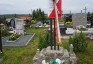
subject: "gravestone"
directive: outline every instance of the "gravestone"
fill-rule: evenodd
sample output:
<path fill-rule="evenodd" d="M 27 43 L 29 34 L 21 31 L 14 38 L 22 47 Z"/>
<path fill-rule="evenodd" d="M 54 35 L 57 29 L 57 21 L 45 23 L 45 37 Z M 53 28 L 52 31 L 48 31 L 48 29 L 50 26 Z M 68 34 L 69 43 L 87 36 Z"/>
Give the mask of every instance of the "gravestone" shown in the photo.
<path fill-rule="evenodd" d="M 17 33 L 25 35 L 24 34 L 24 21 L 20 19 L 15 19 L 15 28 L 16 26 L 15 31 Z"/>
<path fill-rule="evenodd" d="M 72 16 L 73 28 L 76 28 L 76 26 L 82 25 L 86 27 L 87 25 L 87 14 L 83 13 L 75 13 L 77 14 L 73 14 Z"/>
<path fill-rule="evenodd" d="M 12 19 L 10 21 L 10 26 L 14 28 L 15 28 L 15 21 L 16 20 Z"/>

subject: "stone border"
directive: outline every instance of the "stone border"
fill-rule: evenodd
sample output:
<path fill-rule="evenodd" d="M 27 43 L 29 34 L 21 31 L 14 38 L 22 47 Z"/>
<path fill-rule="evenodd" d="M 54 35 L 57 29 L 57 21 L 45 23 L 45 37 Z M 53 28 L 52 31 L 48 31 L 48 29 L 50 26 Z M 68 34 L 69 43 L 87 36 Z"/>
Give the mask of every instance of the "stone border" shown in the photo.
<path fill-rule="evenodd" d="M 29 40 L 33 40 L 31 39 L 35 36 L 35 32 L 32 36 L 31 38 L 30 36 L 30 38 L 25 45 L 26 45 L 31 41 Z"/>
<path fill-rule="evenodd" d="M 25 45 L 3 45 L 3 48 L 10 47 L 20 47 L 27 46 L 30 41 L 31 39 L 32 41 L 32 39 L 35 35 L 35 33 L 30 33 L 32 34 L 32 38 L 31 36 L 28 41 L 27 41 Z"/>

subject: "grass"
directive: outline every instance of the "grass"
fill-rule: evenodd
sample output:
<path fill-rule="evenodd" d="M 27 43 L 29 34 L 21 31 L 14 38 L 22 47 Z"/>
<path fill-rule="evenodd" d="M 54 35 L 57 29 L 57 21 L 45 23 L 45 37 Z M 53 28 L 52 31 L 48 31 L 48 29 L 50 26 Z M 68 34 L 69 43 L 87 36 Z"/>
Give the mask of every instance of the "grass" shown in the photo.
<path fill-rule="evenodd" d="M 93 64 L 93 40 L 88 40 L 87 39 L 88 43 L 87 51 L 82 53 L 78 52 L 76 53 L 77 55 L 80 59 L 79 64 Z"/>
<path fill-rule="evenodd" d="M 4 53 L 4 60 L 3 64 L 32 64 L 32 60 L 35 54 L 38 47 L 39 35 L 39 34 L 45 30 L 47 28 L 30 28 L 26 30 L 28 31 L 27 32 L 31 33 L 35 33 L 36 34 L 32 41 L 30 41 L 30 42 L 27 46 L 23 47 L 13 48 L 5 48 L 3 49 Z M 83 53 L 77 52 L 76 54 L 80 60 L 78 63 L 79 64 L 93 64 L 93 40 L 87 40 L 88 42 L 88 46 L 87 51 Z M 67 40 L 62 40 L 62 42 L 61 46 L 62 46 L 67 49 L 69 49 L 69 45 Z"/>
<path fill-rule="evenodd" d="M 77 56 L 79 59 L 78 63 L 76 64 L 93 64 L 93 40 L 91 40 L 87 39 L 88 45 L 87 50 L 84 52 L 75 52 Z M 69 45 L 67 40 L 63 40 L 61 46 L 62 46 L 67 49 L 69 50 Z"/>
<path fill-rule="evenodd" d="M 42 31 L 46 28 L 40 28 L 42 29 L 37 28 L 39 29 L 34 28 L 31 28 L 27 29 L 27 32 L 31 33 L 35 33 L 36 34 L 32 41 L 30 41 L 30 42 L 26 47 L 12 48 L 5 48 L 3 49 L 4 53 L 4 60 L 3 64 L 32 64 L 32 60 L 34 55 L 35 55 L 37 49 L 39 38 L 38 37 L 41 32 L 44 32 Z"/>

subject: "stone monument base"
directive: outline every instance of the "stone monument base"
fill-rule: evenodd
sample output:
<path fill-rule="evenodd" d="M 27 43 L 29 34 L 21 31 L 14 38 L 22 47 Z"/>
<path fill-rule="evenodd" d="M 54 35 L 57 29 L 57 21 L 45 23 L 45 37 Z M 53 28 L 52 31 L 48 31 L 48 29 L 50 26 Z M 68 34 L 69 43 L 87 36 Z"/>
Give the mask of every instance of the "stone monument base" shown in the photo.
<path fill-rule="evenodd" d="M 50 45 L 49 47 L 43 49 L 39 52 L 38 50 L 37 52 L 33 59 L 33 64 L 42 64 L 42 61 L 45 60 L 47 62 L 49 62 L 54 59 L 59 59 L 63 62 L 65 62 L 69 64 L 76 64 L 77 62 L 76 63 L 77 58 L 74 52 L 72 53 L 68 52 L 67 49 L 62 48 L 64 47 L 59 47 L 59 50 L 51 50 L 51 49 Z"/>

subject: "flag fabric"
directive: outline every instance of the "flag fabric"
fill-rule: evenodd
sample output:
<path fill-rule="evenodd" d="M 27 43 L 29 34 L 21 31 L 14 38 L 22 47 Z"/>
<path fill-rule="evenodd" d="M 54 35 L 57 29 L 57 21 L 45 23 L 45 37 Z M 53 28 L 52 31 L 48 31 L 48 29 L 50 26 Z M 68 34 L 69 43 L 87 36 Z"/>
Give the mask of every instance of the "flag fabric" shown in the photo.
<path fill-rule="evenodd" d="M 62 16 L 62 0 L 58 0 L 58 1 L 54 3 L 56 4 L 58 11 L 58 18 L 61 18 Z M 51 18 L 55 18 L 55 12 L 54 8 L 53 8 L 50 13 L 48 17 Z"/>
<path fill-rule="evenodd" d="M 55 3 L 55 21 L 54 19 L 55 23 L 56 37 L 56 42 L 58 42 L 56 43 L 61 42 L 60 31 L 58 19 L 58 9 Z"/>
<path fill-rule="evenodd" d="M 51 12 L 49 16 L 49 18 L 54 18 L 55 24 L 56 36 L 56 42 L 61 42 L 60 30 L 59 25 L 58 18 L 61 18 L 62 16 L 62 11 L 61 6 L 62 0 L 58 0 L 56 3 L 55 1 L 53 2 L 54 8 Z"/>

